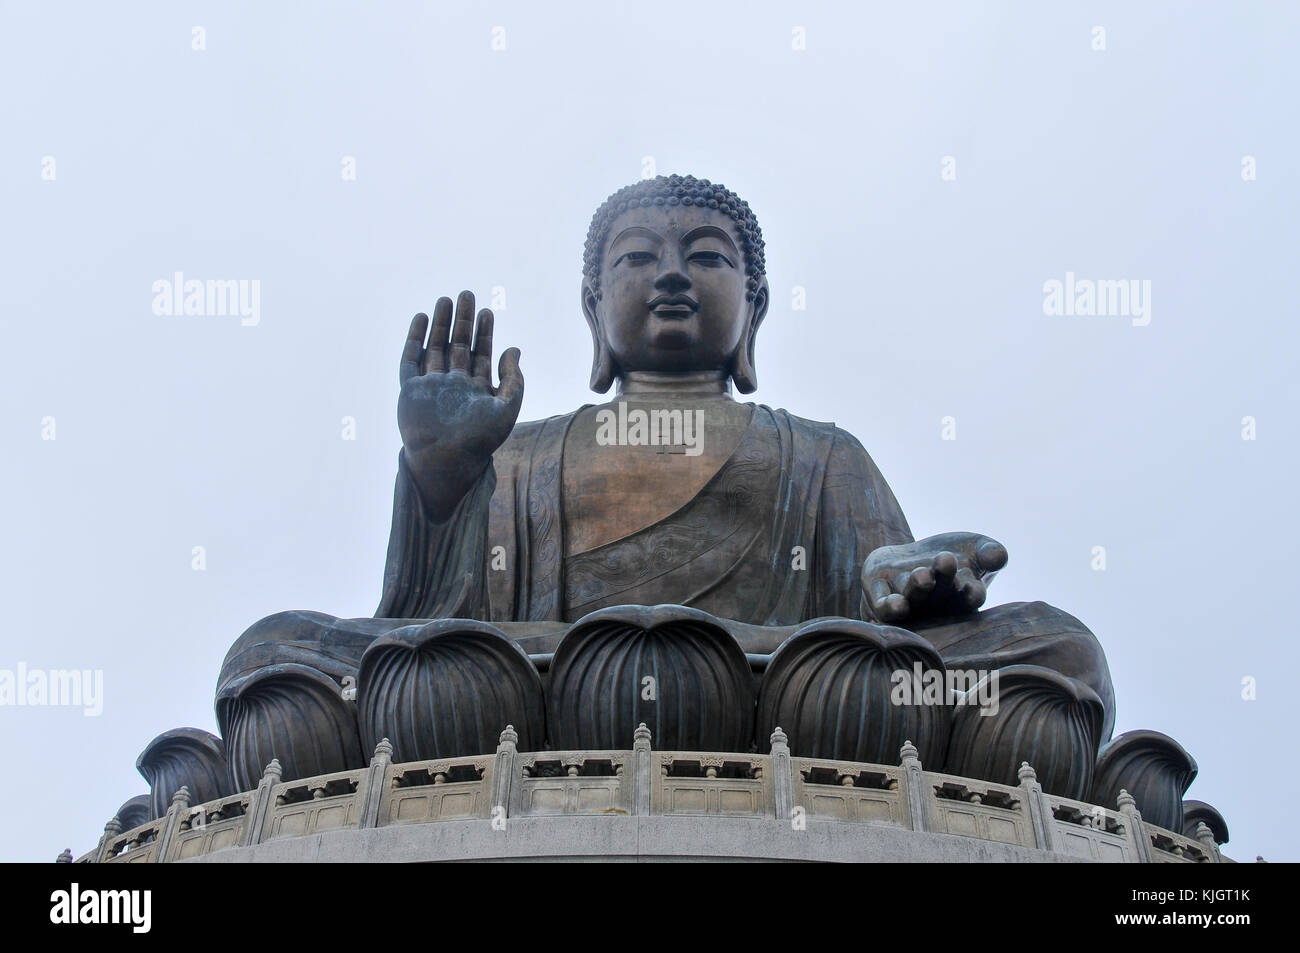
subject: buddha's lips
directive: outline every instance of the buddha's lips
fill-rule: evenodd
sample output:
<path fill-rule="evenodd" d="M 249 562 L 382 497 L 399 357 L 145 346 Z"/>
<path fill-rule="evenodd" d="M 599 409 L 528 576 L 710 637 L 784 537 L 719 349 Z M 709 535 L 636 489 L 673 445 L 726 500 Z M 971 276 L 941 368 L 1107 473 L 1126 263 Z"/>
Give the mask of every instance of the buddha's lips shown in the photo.
<path fill-rule="evenodd" d="M 649 301 L 648 306 L 653 309 L 669 306 L 680 306 L 695 310 L 699 308 L 699 302 L 687 295 L 683 294 L 677 294 L 673 295 L 659 295 Z"/>
<path fill-rule="evenodd" d="M 649 306 L 653 314 L 668 318 L 683 318 L 688 317 L 699 309 L 699 303 L 687 296 L 678 294 L 669 296 L 665 295 L 657 297 L 649 302 Z"/>

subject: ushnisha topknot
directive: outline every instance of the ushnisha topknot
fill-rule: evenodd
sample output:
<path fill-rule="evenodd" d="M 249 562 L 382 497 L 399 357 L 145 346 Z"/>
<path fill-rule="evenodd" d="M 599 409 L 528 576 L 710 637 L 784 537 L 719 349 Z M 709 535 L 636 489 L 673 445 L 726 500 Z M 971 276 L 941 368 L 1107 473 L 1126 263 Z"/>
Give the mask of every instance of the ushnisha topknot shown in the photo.
<path fill-rule="evenodd" d="M 618 216 L 634 206 L 653 206 L 698 205 L 719 210 L 733 219 L 741 239 L 746 271 L 746 296 L 749 301 L 754 299 L 765 272 L 764 244 L 760 228 L 748 204 L 724 186 L 691 176 L 674 174 L 643 180 L 618 190 L 601 205 L 592 218 L 584 250 L 584 276 L 598 299 L 601 295 L 600 270 L 603 249 L 611 226 Z"/>

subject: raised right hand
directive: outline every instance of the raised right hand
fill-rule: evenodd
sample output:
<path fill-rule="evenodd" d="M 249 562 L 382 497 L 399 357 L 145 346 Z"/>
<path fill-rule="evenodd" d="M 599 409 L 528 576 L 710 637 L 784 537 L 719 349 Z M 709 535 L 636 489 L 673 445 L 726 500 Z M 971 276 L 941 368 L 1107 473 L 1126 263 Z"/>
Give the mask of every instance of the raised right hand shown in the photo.
<path fill-rule="evenodd" d="M 511 347 L 501 355 L 498 371 L 500 386 L 493 388 L 490 375 L 494 314 L 484 308 L 474 321 L 475 300 L 472 293 L 464 290 L 457 300 L 453 324 L 451 299 L 442 296 L 435 305 L 432 331 L 425 342 L 430 319 L 423 313 L 414 316 L 403 351 L 400 368 L 401 391 L 398 402 L 398 420 L 406 463 L 431 517 L 440 521 L 446 518 L 488 465 L 495 450 L 507 439 L 517 419 L 522 402 L 524 381 L 519 368 L 519 350 Z"/>

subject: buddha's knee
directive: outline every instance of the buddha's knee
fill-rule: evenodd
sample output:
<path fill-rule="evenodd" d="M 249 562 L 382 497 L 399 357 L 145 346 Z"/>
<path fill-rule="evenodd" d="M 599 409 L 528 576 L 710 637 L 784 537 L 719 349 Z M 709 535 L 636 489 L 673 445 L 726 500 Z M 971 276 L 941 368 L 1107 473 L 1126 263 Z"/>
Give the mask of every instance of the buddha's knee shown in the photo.
<path fill-rule="evenodd" d="M 365 762 L 360 745 L 354 700 L 357 661 L 370 637 L 360 633 L 339 635 L 335 617 L 313 612 L 289 611 L 269 616 L 252 625 L 235 643 L 224 661 L 216 695 L 216 714 L 234 779 L 240 791 L 255 787 L 266 765 L 273 759 L 279 760 L 284 781 L 362 767 Z"/>
<path fill-rule="evenodd" d="M 1114 721 L 1114 693 L 1106 658 L 1098 639 L 1080 620 L 1068 613 L 1042 602 L 1004 604 L 985 610 L 961 621 L 917 630 L 939 651 L 946 667 L 986 672 L 1014 665 L 1038 666 L 1082 683 L 1096 693 L 1103 707 L 1102 742 L 1110 737 Z"/>

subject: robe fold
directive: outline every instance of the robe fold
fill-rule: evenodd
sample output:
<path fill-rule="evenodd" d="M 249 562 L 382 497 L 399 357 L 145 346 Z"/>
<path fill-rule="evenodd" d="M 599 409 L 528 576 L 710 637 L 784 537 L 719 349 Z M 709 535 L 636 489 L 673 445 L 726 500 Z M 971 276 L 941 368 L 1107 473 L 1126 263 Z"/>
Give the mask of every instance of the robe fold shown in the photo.
<path fill-rule="evenodd" d="M 913 541 L 908 525 L 888 485 L 859 441 L 833 424 L 811 421 L 762 405 L 754 405 L 751 421 L 735 450 L 694 498 L 661 520 L 584 553 L 567 554 L 563 534 L 563 453 L 566 433 L 579 412 L 518 425 L 461 504 L 443 524 L 428 520 L 404 461 L 400 459 L 383 595 L 375 616 L 387 618 L 463 617 L 494 621 L 572 621 L 597 608 L 626 604 L 681 604 L 754 625 L 792 625 L 820 615 L 864 619 L 860 573 L 867 555 L 877 547 Z"/>

